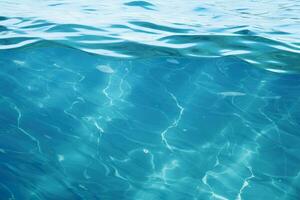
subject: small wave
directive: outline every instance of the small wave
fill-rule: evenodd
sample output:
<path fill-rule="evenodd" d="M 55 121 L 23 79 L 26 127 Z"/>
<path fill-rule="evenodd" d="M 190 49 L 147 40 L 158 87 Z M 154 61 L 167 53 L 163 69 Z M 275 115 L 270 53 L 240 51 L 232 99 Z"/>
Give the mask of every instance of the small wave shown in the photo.
<path fill-rule="evenodd" d="M 15 38 L 8 38 L 10 39 L 4 38 L 0 38 L 0 50 L 14 49 L 19 48 L 21 47 L 30 45 L 39 41 L 41 40 L 37 38 L 35 38 L 17 37 Z"/>
<path fill-rule="evenodd" d="M 4 21 L 8 19 L 7 17 L 1 16 L 0 17 L 0 21 Z"/>
<path fill-rule="evenodd" d="M 139 7 L 149 10 L 155 10 L 154 8 L 156 7 L 152 4 L 146 1 L 131 1 L 123 4 L 129 6 Z"/>
<path fill-rule="evenodd" d="M 192 29 L 186 29 L 178 28 L 167 26 L 157 24 L 149 22 L 143 21 L 129 21 L 129 23 L 139 27 L 147 28 L 160 31 L 164 31 L 174 33 L 187 33 L 193 31 Z"/>
<path fill-rule="evenodd" d="M 62 39 L 48 37 L 42 38 L 36 38 L 16 37 L 12 38 L 0 37 L 0 50 L 12 49 L 30 45 L 41 40 L 46 40 L 61 43 L 90 53 L 107 56 L 128 58 L 133 57 L 166 56 L 178 56 L 213 57 L 219 57 L 232 55 L 236 56 L 245 61 L 251 63 L 255 66 L 268 70 L 278 71 L 284 71 L 287 73 L 300 73 L 300 61 L 298 48 L 287 44 L 256 36 L 241 36 L 233 35 L 229 36 L 217 35 L 184 35 L 168 36 L 160 38 L 155 42 L 143 43 L 127 40 L 120 39 L 119 37 L 112 37 L 96 35 L 83 35 L 78 34 L 69 36 L 63 35 Z M 287 58 L 289 62 L 286 62 Z"/>

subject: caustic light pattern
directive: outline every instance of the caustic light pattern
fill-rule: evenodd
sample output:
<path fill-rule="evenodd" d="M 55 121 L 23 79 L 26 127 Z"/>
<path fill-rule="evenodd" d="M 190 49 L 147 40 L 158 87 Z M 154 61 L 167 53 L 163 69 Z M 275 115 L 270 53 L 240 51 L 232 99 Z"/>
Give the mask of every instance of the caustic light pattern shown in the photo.
<path fill-rule="evenodd" d="M 0 51 L 0 147 L 0 199 L 156 199 L 217 199 L 295 200 L 300 198 L 300 145 L 300 75 L 267 70 L 254 67 L 238 58 L 231 56 L 217 58 L 165 57 L 152 57 L 140 59 L 118 59 L 89 54 L 82 51 L 54 43 L 44 41 L 20 48 Z"/>

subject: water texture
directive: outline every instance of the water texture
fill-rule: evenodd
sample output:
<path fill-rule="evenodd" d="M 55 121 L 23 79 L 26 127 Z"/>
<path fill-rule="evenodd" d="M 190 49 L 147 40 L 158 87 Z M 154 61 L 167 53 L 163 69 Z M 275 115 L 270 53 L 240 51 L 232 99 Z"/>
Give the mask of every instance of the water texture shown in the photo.
<path fill-rule="evenodd" d="M 67 1 L 0 0 L 0 200 L 88 199 L 119 200 L 276 200 L 300 200 L 300 14 L 300 0 L 273 1 L 216 1 L 169 1 L 119 1 Z"/>

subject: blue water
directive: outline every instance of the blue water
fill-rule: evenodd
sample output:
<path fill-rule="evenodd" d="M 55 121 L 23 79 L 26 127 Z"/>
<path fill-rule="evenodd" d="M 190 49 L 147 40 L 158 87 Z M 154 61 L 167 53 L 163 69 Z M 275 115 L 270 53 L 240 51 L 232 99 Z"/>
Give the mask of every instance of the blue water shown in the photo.
<path fill-rule="evenodd" d="M 76 199 L 123 200 L 300 200 L 300 14 L 300 1 L 295 0 L 271 1 L 220 1 L 216 0 L 206 1 L 155 0 L 151 1 L 68 1 L 0 0 L 0 200 L 72 200 Z"/>

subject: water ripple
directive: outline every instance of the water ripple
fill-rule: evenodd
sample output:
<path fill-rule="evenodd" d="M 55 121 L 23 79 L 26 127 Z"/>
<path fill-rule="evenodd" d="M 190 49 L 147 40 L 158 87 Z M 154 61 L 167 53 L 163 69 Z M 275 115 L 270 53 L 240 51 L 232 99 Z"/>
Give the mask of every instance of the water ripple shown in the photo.
<path fill-rule="evenodd" d="M 139 7 L 150 10 L 154 10 L 154 7 L 156 7 L 152 4 L 146 1 L 131 1 L 124 4 L 125 5 L 130 6 L 134 6 Z"/>
<path fill-rule="evenodd" d="M 22 0 L 0 0 L 0 169 L 0 199 L 146 199 L 204 199 L 251 199 L 264 200 L 280 199 L 299 200 L 300 158 L 299 153 L 300 103 L 300 0 L 256 0 L 234 1 L 212 0 L 208 1 L 190 0 L 130 0 L 96 1 L 50 0 L 44 1 Z"/>
<path fill-rule="evenodd" d="M 27 6 L 31 0 L 24 0 L 17 3 L 10 1 L 1 1 L 0 6 L 3 10 L 0 20 L 0 27 L 1 49 L 22 47 L 36 41 L 29 38 L 28 41 L 16 42 L 15 38 L 31 37 L 59 42 L 96 54 L 115 56 L 120 55 L 128 57 L 135 57 L 148 56 L 152 49 L 151 55 L 174 54 L 180 56 L 190 55 L 195 56 L 215 56 L 234 55 L 261 68 L 294 71 L 299 71 L 300 31 L 298 12 L 300 12 L 300 5 L 299 1 L 274 2 L 271 4 L 266 0 L 258 2 L 246 1 L 232 4 L 219 1 L 204 2 L 192 1 L 188 4 L 179 2 L 159 1 L 131 1 L 125 2 L 117 1 L 112 4 L 104 2 L 98 3 L 59 1 L 36 2 L 31 7 Z M 138 11 L 134 8 L 143 8 Z M 144 51 L 139 51 L 140 47 Z"/>

